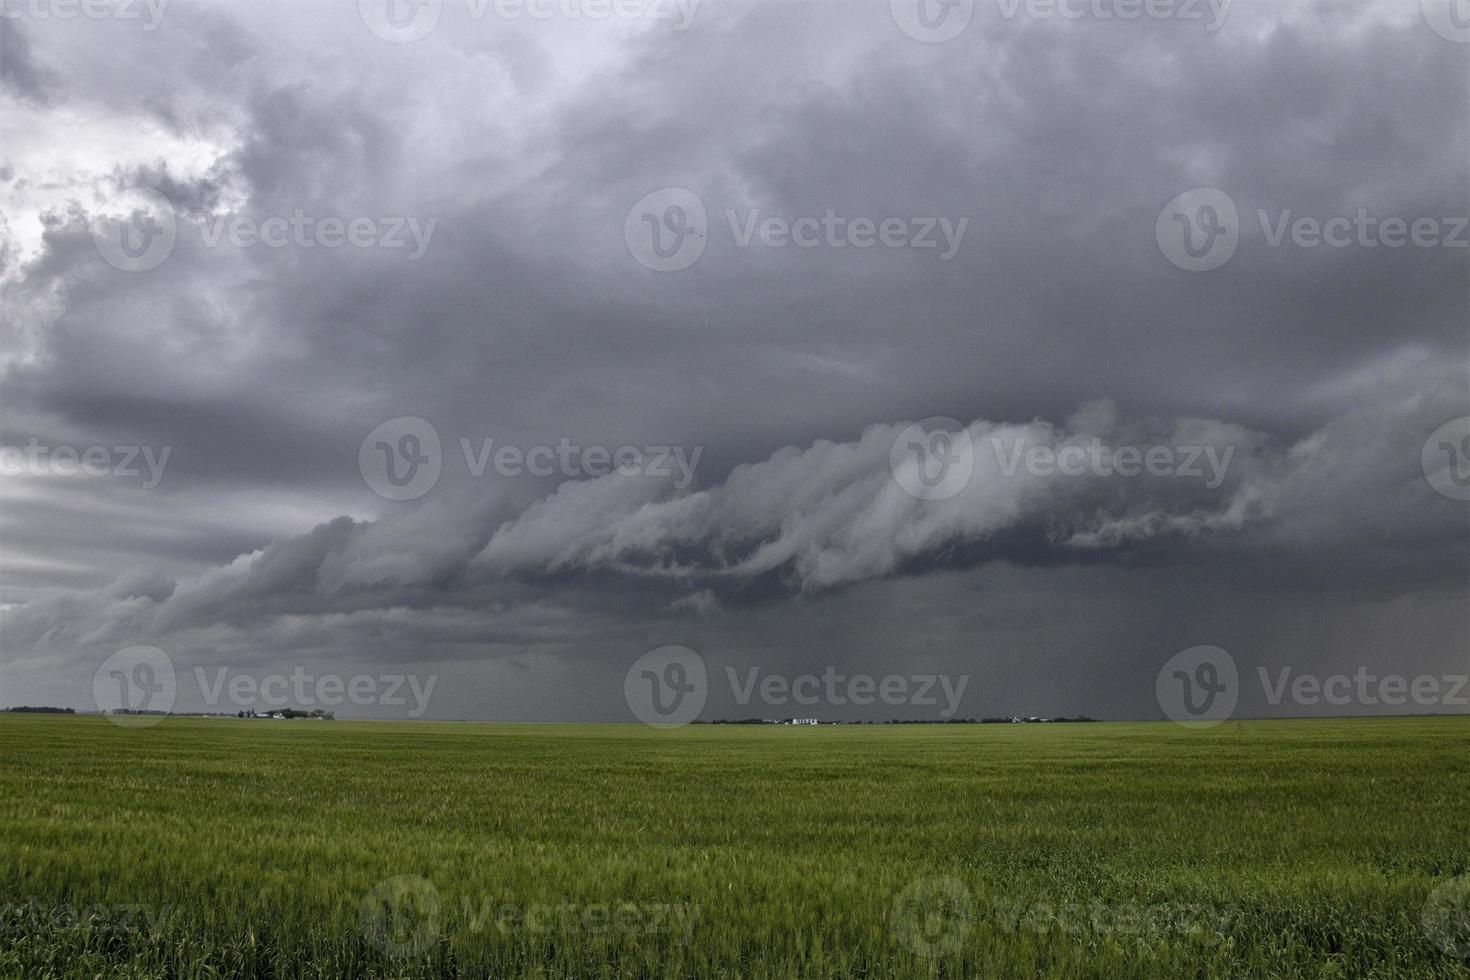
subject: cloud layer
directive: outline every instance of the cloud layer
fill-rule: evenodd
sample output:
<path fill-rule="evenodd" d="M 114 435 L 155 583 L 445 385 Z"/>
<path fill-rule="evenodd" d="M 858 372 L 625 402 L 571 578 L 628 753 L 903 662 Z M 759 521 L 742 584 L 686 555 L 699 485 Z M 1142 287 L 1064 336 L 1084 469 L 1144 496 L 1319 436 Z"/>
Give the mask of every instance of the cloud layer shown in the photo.
<path fill-rule="evenodd" d="M 898 662 L 1009 663 L 1017 695 L 1129 703 L 1136 678 L 1111 683 L 1077 665 L 1157 658 L 1251 620 L 1240 641 L 1277 653 L 1293 644 L 1345 662 L 1463 656 L 1467 523 L 1463 504 L 1435 492 L 1423 470 L 1425 440 L 1468 414 L 1466 247 L 1272 244 L 1279 222 L 1367 216 L 1451 225 L 1470 210 L 1470 47 L 1438 34 L 1419 3 L 1235 2 L 1218 25 L 1179 18 L 1064 18 L 980 0 L 963 32 L 941 44 L 914 38 L 893 3 L 700 2 L 685 18 L 506 17 L 483 5 L 446 2 L 431 32 L 403 44 L 383 39 L 356 4 L 174 2 L 155 20 L 25 15 L 0 21 L 0 447 L 106 451 L 104 475 L 7 464 L 0 488 L 0 701 L 85 696 L 89 666 L 126 643 L 152 642 L 200 663 L 377 661 L 479 666 L 515 696 L 454 711 L 603 718 L 621 690 L 595 669 L 688 638 L 772 666 L 860 655 Z M 693 484 L 652 477 L 476 473 L 459 449 L 468 444 L 700 447 Z M 442 476 L 427 495 L 399 503 L 376 494 L 358 465 L 363 439 L 386 419 L 426 418 L 442 438 Z M 1182 272 L 1156 235 L 1161 208 L 1193 188 L 1219 188 L 1238 210 L 1238 246 L 1213 272 Z M 678 272 L 651 272 L 625 237 L 633 204 L 667 187 L 693 193 L 708 216 L 699 259 Z M 966 221 L 957 249 L 797 247 L 739 229 L 828 217 L 850 222 Z M 973 476 L 952 497 L 916 497 L 893 454 L 907 420 L 964 419 Z M 109 263 L 97 237 L 129 222 L 143 192 L 164 196 L 177 236 L 159 267 L 133 273 Z M 1155 449 L 1196 472 L 1117 473 L 1118 451 Z M 368 224 L 362 244 L 323 245 L 324 219 Z M 1080 670 L 1066 691 L 1018 667 L 1022 661 Z M 278 247 L 240 232 L 295 223 L 309 232 Z M 875 622 L 877 609 L 914 628 L 911 644 Z M 382 246 L 412 221 L 419 247 Z M 1159 596 L 1187 580 L 1195 591 L 1163 609 Z M 1077 473 L 1027 463 L 1036 460 L 1088 460 Z"/>

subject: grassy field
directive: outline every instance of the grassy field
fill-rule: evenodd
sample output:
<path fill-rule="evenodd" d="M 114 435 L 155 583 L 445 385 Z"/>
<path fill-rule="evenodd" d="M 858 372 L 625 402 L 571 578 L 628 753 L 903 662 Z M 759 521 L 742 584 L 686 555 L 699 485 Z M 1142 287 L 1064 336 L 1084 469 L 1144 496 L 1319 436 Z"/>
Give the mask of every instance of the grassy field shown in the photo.
<path fill-rule="evenodd" d="M 528 726 L 169 719 L 152 728 L 122 729 L 99 717 L 0 716 L 0 976 L 57 976 L 1024 977 L 1470 977 L 1470 849 L 1470 718 L 1256 722 L 1194 732 L 1167 724 L 818 728 Z"/>

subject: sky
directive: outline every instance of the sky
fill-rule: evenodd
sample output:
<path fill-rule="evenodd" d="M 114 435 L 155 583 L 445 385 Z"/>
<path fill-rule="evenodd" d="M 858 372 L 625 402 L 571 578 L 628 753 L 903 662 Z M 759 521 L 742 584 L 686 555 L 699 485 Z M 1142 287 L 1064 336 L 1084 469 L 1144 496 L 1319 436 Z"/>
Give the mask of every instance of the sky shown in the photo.
<path fill-rule="evenodd" d="M 204 711 L 327 705 L 343 717 L 639 722 L 799 716 L 868 721 L 1024 715 L 1217 721 L 1240 716 L 1470 711 L 1470 33 L 1463 0 L 844 0 L 118 0 L 0 0 L 0 705 L 108 706 Z"/>

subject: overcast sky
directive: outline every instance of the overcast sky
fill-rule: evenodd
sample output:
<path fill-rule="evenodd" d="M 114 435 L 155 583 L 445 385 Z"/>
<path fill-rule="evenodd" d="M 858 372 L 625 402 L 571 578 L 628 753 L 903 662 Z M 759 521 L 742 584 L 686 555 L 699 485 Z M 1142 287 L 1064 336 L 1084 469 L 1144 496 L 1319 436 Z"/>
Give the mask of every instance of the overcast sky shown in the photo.
<path fill-rule="evenodd" d="M 1161 718 L 1160 669 L 1181 650 L 1219 646 L 1239 665 L 1239 714 L 1392 711 L 1357 694 L 1347 707 L 1268 697 L 1258 673 L 1446 675 L 1470 672 L 1470 233 L 1470 22 L 1452 0 L 1155 0 L 1146 6 L 1012 0 L 374 2 L 143 0 L 88 12 L 61 0 L 0 0 L 0 446 L 0 703 L 94 706 L 93 675 L 124 647 L 156 646 L 176 669 L 178 710 L 216 709 L 199 678 L 404 674 L 437 679 L 423 717 L 634 721 L 624 686 L 634 660 L 666 644 L 690 647 L 709 669 L 705 717 L 935 718 L 929 704 L 742 704 L 730 673 L 966 677 L 957 717 L 1019 714 Z M 403 717 L 413 699 L 341 707 L 340 715 Z M 1406 710 L 1467 710 L 1450 697 Z"/>

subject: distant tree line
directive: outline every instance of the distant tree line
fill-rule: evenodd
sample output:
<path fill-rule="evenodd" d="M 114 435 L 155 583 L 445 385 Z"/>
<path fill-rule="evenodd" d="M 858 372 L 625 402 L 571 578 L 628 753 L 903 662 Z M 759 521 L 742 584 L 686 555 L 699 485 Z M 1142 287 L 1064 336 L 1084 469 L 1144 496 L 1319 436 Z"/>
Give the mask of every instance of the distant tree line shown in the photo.
<path fill-rule="evenodd" d="M 822 725 L 935 725 L 955 724 L 972 725 L 976 724 L 1053 723 L 1083 723 L 1094 722 L 1098 720 L 1085 716 L 1071 717 L 989 717 L 981 719 L 967 718 L 920 720 L 891 719 L 886 721 L 821 721 Z M 744 718 L 740 719 L 720 719 L 709 721 L 696 720 L 693 724 L 721 725 L 779 725 L 788 723 L 789 719 Z"/>
<path fill-rule="evenodd" d="M 65 708 L 49 706 L 19 706 L 5 709 L 5 711 L 15 713 L 43 713 L 66 714 L 76 714 L 75 709 L 69 707 Z"/>

